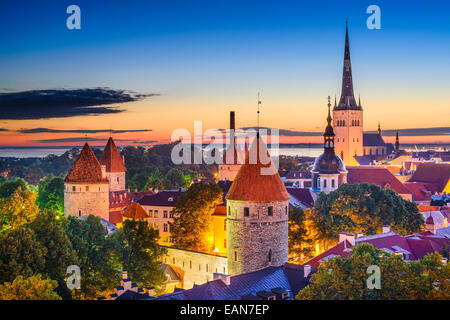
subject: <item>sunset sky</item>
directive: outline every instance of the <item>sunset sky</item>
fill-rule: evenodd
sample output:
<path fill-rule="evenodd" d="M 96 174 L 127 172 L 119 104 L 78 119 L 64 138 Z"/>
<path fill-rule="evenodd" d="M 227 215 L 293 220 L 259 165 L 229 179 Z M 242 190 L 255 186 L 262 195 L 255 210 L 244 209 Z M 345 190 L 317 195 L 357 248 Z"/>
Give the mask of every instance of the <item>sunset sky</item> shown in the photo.
<path fill-rule="evenodd" d="M 375 131 L 379 121 L 387 134 L 385 142 L 394 142 L 395 130 L 400 129 L 401 143 L 450 142 L 450 3 L 432 4 L 421 1 L 264 1 L 205 0 L 111 1 L 16 0 L 0 2 L 0 24 L 2 39 L 0 49 L 0 92 L 4 95 L 16 92 L 14 108 L 0 97 L 0 146 L 81 145 L 87 135 L 93 145 L 103 145 L 111 128 L 118 145 L 169 142 L 173 129 L 184 128 L 193 131 L 194 120 L 202 120 L 204 129 L 228 127 L 229 110 L 235 110 L 237 127 L 256 126 L 257 93 L 261 92 L 261 126 L 298 132 L 280 138 L 281 142 L 321 142 L 321 136 L 307 133 L 323 131 L 326 123 L 327 96 L 340 96 L 346 18 L 348 18 L 353 77 L 356 99 L 360 93 L 364 114 L 364 131 Z M 71 97 L 76 89 L 92 89 L 88 100 L 102 101 L 100 109 L 89 112 L 82 108 L 74 108 Z M 39 106 L 25 91 L 63 89 L 57 105 L 50 107 L 40 100 Z M 66 26 L 66 7 L 76 3 L 81 9 L 81 30 L 68 30 Z M 381 9 L 381 30 L 368 30 L 366 7 L 376 3 Z M 120 91 L 112 100 L 106 100 L 101 87 Z"/>

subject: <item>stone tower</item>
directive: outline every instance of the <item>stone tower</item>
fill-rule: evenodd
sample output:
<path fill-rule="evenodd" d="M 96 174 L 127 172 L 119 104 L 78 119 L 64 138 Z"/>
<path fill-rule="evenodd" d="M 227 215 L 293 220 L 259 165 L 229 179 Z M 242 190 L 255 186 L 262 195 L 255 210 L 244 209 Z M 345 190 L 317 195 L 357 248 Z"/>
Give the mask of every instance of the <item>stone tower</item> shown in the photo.
<path fill-rule="evenodd" d="M 330 97 L 328 97 L 328 109 L 327 126 L 323 135 L 324 137 L 324 153 L 316 158 L 312 172 L 312 176 L 313 190 L 316 192 L 323 192 L 328 193 L 337 189 L 341 184 L 346 183 L 347 171 L 344 162 L 335 153 L 334 147 L 335 141 L 335 136 L 331 122 L 332 120 L 330 112 L 331 105 L 330 101 Z"/>
<path fill-rule="evenodd" d="M 88 144 L 86 143 L 76 161 L 66 177 L 64 181 L 64 212 L 65 216 L 77 216 L 75 217 L 87 216 L 91 214 L 99 217 L 108 220 L 109 216 L 109 184 L 106 175 L 105 167 L 101 166 Z"/>
<path fill-rule="evenodd" d="M 240 148 L 236 146 L 235 129 L 235 111 L 230 111 L 230 142 L 223 155 L 222 164 L 219 165 L 219 180 L 226 180 L 233 181 L 235 178 L 243 161 L 244 156 L 243 152 Z"/>
<path fill-rule="evenodd" d="M 258 135 L 253 142 L 249 151 L 246 155 L 245 160 L 236 176 L 226 197 L 227 201 L 227 240 L 228 274 L 233 275 L 255 271 L 270 266 L 279 266 L 288 261 L 288 216 L 289 196 L 279 175 L 262 140 Z"/>
<path fill-rule="evenodd" d="M 109 188 L 110 192 L 119 191 L 125 191 L 125 177 L 126 169 L 124 163 L 124 159 L 122 159 L 118 151 L 112 138 L 110 137 L 100 159 L 100 164 L 106 166 L 106 176 L 109 182 Z"/>
<path fill-rule="evenodd" d="M 334 131 L 336 135 L 335 144 L 336 151 L 346 165 L 359 165 L 354 158 L 355 155 L 359 156 L 363 155 L 363 111 L 360 102 L 357 104 L 354 96 L 353 86 L 350 53 L 348 31 L 348 27 L 346 24 L 346 31 L 343 72 L 341 96 L 338 104 L 335 103 L 333 111 L 333 123 Z"/>

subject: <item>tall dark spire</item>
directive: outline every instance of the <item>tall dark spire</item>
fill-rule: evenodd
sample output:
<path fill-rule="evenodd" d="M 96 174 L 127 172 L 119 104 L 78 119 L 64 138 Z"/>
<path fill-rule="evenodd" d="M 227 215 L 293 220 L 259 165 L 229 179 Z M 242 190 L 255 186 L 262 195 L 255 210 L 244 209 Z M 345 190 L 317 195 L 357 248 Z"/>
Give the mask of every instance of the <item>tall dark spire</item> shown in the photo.
<path fill-rule="evenodd" d="M 348 30 L 348 25 L 346 20 L 346 35 L 345 42 L 344 59 L 341 96 L 337 109 L 356 109 L 358 110 L 362 108 L 357 105 L 354 95 L 352 77 L 351 65 L 350 52 Z"/>
<path fill-rule="evenodd" d="M 327 126 L 323 135 L 324 137 L 324 149 L 325 153 L 329 152 L 334 153 L 334 138 L 335 136 L 332 125 L 331 108 L 330 96 L 328 96 L 328 109 Z"/>

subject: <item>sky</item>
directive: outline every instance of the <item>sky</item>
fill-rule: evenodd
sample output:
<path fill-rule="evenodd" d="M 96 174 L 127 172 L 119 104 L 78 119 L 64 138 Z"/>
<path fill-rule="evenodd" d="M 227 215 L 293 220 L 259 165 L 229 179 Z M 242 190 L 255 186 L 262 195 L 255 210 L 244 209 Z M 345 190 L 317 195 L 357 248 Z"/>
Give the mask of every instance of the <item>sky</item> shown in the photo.
<path fill-rule="evenodd" d="M 296 1 L 172 0 L 148 1 L 16 0 L 0 2 L 0 27 L 2 40 L 0 50 L 0 146 L 81 145 L 87 137 L 92 145 L 102 145 L 111 134 L 119 145 L 159 143 L 168 142 L 174 129 L 185 128 L 192 132 L 195 120 L 202 121 L 203 130 L 228 127 L 228 111 L 235 110 L 237 127 L 256 126 L 257 92 L 261 94 L 260 126 L 283 129 L 287 133 L 279 142 L 321 142 L 320 133 L 326 125 L 327 97 L 340 96 L 345 34 L 345 20 L 348 19 L 355 98 L 360 95 L 364 113 L 364 131 L 375 131 L 380 121 L 387 142 L 393 142 L 398 128 L 403 143 L 438 142 L 450 143 L 450 34 L 449 3 L 444 1 Z M 81 10 L 81 30 L 69 30 L 66 26 L 67 6 L 77 4 Z M 365 9 L 374 3 L 381 8 L 381 29 L 367 29 L 366 22 L 369 16 Z"/>

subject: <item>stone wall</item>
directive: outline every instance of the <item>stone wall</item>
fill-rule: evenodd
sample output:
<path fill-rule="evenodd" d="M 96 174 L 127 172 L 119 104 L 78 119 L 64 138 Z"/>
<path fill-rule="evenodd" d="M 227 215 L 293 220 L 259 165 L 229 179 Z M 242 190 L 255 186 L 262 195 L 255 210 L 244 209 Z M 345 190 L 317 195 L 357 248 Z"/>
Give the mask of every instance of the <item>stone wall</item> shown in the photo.
<path fill-rule="evenodd" d="M 82 183 L 65 183 L 64 198 L 64 216 L 74 216 L 78 217 L 83 216 L 94 215 L 109 221 L 109 187 L 108 183 L 98 183 L 94 184 Z"/>
<path fill-rule="evenodd" d="M 124 191 L 125 189 L 125 172 L 106 172 L 106 176 L 109 182 L 109 188 L 110 192 L 119 191 Z"/>
<path fill-rule="evenodd" d="M 170 247 L 163 246 L 168 250 L 167 254 L 162 258 L 162 262 L 170 265 L 182 270 L 184 274 L 183 281 L 183 288 L 188 289 L 193 288 L 194 284 L 199 285 L 213 280 L 213 273 L 217 272 L 227 274 L 227 257 L 219 256 L 186 250 Z"/>
<path fill-rule="evenodd" d="M 254 271 L 271 266 L 279 266 L 288 261 L 288 201 L 276 202 L 267 202 L 263 203 L 228 200 L 227 217 L 227 247 L 228 265 L 229 275 L 235 275 Z M 244 208 L 249 208 L 249 216 L 244 216 Z M 269 207 L 273 207 L 273 215 L 269 217 Z"/>
<path fill-rule="evenodd" d="M 235 178 L 241 166 L 241 164 L 220 164 L 219 167 L 219 175 L 218 179 L 221 180 L 225 180 L 234 181 Z"/>

